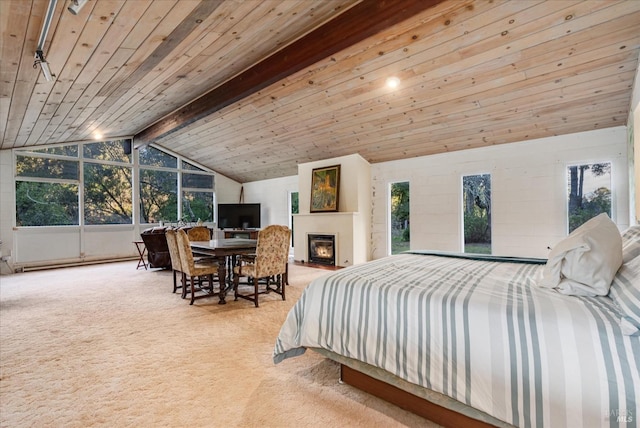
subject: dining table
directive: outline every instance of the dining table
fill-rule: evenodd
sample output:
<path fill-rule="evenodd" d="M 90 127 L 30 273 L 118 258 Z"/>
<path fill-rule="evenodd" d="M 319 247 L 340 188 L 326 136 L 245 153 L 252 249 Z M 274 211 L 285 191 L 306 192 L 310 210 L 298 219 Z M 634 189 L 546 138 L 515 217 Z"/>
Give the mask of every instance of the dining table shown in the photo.
<path fill-rule="evenodd" d="M 226 304 L 226 293 L 232 286 L 232 272 L 237 256 L 245 254 L 255 253 L 257 245 L 257 239 L 230 238 L 228 239 L 215 239 L 208 241 L 190 241 L 190 245 L 194 255 L 202 255 L 217 259 L 218 263 L 218 276 L 220 281 L 219 304 Z"/>

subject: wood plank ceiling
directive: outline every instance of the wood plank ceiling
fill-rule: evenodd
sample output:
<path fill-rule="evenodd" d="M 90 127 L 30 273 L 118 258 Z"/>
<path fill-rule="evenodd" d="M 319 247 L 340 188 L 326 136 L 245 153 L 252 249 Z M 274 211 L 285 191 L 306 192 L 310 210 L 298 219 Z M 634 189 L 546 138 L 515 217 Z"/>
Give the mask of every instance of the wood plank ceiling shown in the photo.
<path fill-rule="evenodd" d="M 287 75 L 258 86 L 225 104 L 220 103 L 192 120 L 181 123 L 181 115 L 220 92 L 249 70 L 258 70 L 268 56 L 280 54 L 306 36 L 325 34 L 328 45 L 341 26 L 331 26 L 332 20 L 371 5 L 355 0 L 89 0 L 77 17 L 66 11 L 69 0 L 59 0 L 43 51 L 56 80 L 47 83 L 39 68 L 33 69 L 34 54 L 49 0 L 0 0 L 0 50 L 0 149 L 16 148 L 94 139 L 98 133 L 105 139 L 137 135 L 136 144 L 152 142 L 187 157 L 242 183 L 297 174 L 298 163 L 358 153 L 372 163 L 610 127 L 626 125 L 640 48 L 640 1 L 529 1 L 446 0 L 431 8 L 413 11 L 414 15 Z M 390 75 L 400 78 L 400 86 L 393 90 L 384 85 Z M 379 1 L 377 6 L 390 7 L 389 2 L 406 0 Z"/>

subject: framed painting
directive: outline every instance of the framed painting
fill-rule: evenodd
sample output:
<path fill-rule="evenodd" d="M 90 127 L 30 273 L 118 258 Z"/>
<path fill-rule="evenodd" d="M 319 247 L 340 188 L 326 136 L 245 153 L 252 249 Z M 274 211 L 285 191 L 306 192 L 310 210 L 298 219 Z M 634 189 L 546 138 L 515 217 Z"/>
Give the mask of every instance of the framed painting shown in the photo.
<path fill-rule="evenodd" d="M 339 208 L 338 204 L 339 200 L 340 165 L 319 168 L 312 169 L 311 197 L 310 213 L 323 212 L 337 212 Z"/>

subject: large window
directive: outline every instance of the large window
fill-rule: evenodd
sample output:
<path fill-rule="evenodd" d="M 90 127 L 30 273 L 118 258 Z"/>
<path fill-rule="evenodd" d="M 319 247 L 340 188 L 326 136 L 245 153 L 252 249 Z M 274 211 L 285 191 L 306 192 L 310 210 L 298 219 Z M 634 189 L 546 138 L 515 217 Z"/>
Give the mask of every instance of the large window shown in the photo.
<path fill-rule="evenodd" d="M 27 180 L 30 178 L 40 178 L 48 180 L 65 180 L 78 181 L 79 177 L 79 162 L 77 158 L 72 160 L 61 158 L 50 158 L 34 155 L 17 155 L 16 175 L 22 179 Z"/>
<path fill-rule="evenodd" d="M 80 165 L 77 145 L 52 147 L 40 150 L 22 151 L 15 157 L 16 187 L 16 226 L 54 226 L 75 225 L 79 224 L 79 207 Z"/>
<path fill-rule="evenodd" d="M 16 181 L 16 226 L 50 226 L 77 225 L 79 221 L 78 198 L 78 184 L 45 182 Z"/>
<path fill-rule="evenodd" d="M 140 177 L 140 223 L 173 222 L 183 221 L 192 223 L 197 221 L 210 222 L 214 221 L 215 189 L 214 174 L 188 162 L 179 160 L 176 156 L 171 155 L 151 146 L 139 149 Z"/>
<path fill-rule="evenodd" d="M 567 167 L 568 193 L 568 231 L 571 232 L 591 218 L 605 212 L 611 218 L 611 162 L 588 164 L 574 165 Z"/>
<path fill-rule="evenodd" d="M 390 230 L 391 254 L 397 254 L 410 249 L 410 187 L 409 182 L 398 182 L 390 184 Z"/>
<path fill-rule="evenodd" d="M 214 204 L 213 191 L 199 192 L 188 191 L 190 192 L 183 192 L 183 196 L 182 200 L 183 206 L 183 212 L 182 217 L 183 221 L 194 222 L 200 221 L 213 222 L 213 210 Z"/>
<path fill-rule="evenodd" d="M 139 149 L 139 162 L 141 166 L 161 167 L 172 168 L 177 168 L 177 158 L 154 147 L 150 146 L 144 146 Z"/>
<path fill-rule="evenodd" d="M 178 173 L 177 168 L 178 158 L 151 146 L 144 146 L 139 149 L 140 179 L 139 187 L 140 203 L 140 223 L 156 223 L 162 221 L 174 222 L 178 221 Z"/>
<path fill-rule="evenodd" d="M 92 163 L 85 163 L 84 168 L 84 212 L 85 224 L 89 225 L 104 224 L 132 224 L 132 191 L 131 180 L 132 168 L 130 167 Z"/>
<path fill-rule="evenodd" d="M 140 168 L 140 223 L 156 223 L 161 221 L 174 222 L 178 221 L 177 190 L 177 171 L 167 171 L 147 169 Z"/>
<path fill-rule="evenodd" d="M 215 198 L 214 174 L 157 148 L 150 146 L 140 148 L 138 157 L 139 167 L 138 182 L 133 186 L 134 164 L 130 139 L 62 145 L 36 149 L 21 149 L 15 151 L 16 226 L 44 226 L 133 224 L 133 188 L 139 189 L 140 212 L 139 221 L 145 223 L 188 221 L 213 221 Z"/>
<path fill-rule="evenodd" d="M 55 146 L 41 149 L 25 150 L 18 151 L 16 157 L 16 225 L 21 226 L 46 226 L 79 225 L 82 218 L 87 225 L 106 224 L 132 224 L 132 195 L 131 188 L 132 169 L 130 149 L 130 140 L 115 140 L 91 143 Z M 84 203 L 80 207 L 80 194 Z"/>
<path fill-rule="evenodd" d="M 492 239 L 491 228 L 491 179 L 490 174 L 463 176 L 463 218 L 464 240 L 464 253 L 476 253 L 491 254 L 491 243 Z"/>
<path fill-rule="evenodd" d="M 130 148 L 130 140 L 118 140 L 83 144 L 83 156 L 85 160 L 83 169 L 84 187 L 84 219 L 86 225 L 113 224 L 132 224 L 132 170 Z"/>
<path fill-rule="evenodd" d="M 187 162 L 182 161 L 182 166 L 183 170 L 182 175 L 182 220 L 193 222 L 200 220 L 210 222 L 214 221 L 214 177 L 209 173 Z"/>

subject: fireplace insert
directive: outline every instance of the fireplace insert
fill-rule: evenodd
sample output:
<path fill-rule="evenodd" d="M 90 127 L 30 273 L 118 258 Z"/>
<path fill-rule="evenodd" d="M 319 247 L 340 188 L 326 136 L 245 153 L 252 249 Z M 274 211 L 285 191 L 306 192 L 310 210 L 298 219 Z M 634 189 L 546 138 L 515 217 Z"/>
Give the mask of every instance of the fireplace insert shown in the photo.
<path fill-rule="evenodd" d="M 309 263 L 312 263 L 335 266 L 335 235 L 317 234 L 308 234 L 308 245 Z"/>

